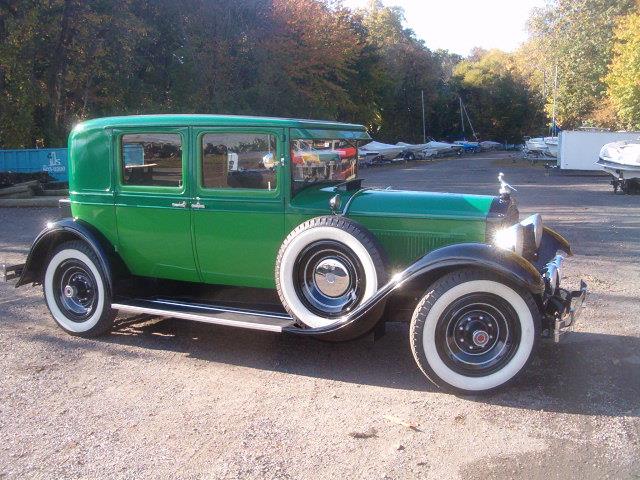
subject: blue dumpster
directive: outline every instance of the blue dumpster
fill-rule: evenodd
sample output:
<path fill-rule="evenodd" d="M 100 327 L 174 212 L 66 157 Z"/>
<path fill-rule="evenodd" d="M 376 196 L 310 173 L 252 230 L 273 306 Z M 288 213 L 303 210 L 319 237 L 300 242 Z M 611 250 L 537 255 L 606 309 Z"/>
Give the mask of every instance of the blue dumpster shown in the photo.
<path fill-rule="evenodd" d="M 52 148 L 50 149 L 22 149 L 0 150 L 0 172 L 34 173 L 39 172 L 46 172 L 57 181 L 68 181 L 68 173 L 67 148 Z"/>

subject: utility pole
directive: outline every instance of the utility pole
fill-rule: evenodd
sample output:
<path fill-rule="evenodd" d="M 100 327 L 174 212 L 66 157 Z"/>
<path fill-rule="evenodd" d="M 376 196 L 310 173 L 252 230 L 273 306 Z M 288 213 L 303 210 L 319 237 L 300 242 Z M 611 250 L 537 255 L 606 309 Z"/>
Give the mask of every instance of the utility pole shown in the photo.
<path fill-rule="evenodd" d="M 426 143 L 426 130 L 425 113 L 424 92 L 424 90 L 421 90 L 422 109 L 422 113 L 423 133 L 423 143 Z"/>

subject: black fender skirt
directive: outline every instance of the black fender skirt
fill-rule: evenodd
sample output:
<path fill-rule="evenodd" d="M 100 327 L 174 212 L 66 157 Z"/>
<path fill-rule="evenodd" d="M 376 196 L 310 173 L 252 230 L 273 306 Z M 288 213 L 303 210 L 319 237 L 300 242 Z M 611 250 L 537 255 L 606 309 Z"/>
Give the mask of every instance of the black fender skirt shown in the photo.
<path fill-rule="evenodd" d="M 325 327 L 310 329 L 300 328 L 295 326 L 289 327 L 286 331 L 293 334 L 315 336 L 327 341 L 343 341 L 357 338 L 371 331 L 376 325 L 377 320 L 375 315 L 369 315 L 395 291 L 412 280 L 425 276 L 425 290 L 428 285 L 430 274 L 462 268 L 480 268 L 495 272 L 513 284 L 529 291 L 535 295 L 541 295 L 544 291 L 544 282 L 538 270 L 527 260 L 513 252 L 483 243 L 465 243 L 447 246 L 430 252 L 401 272 L 393 276 L 389 282 L 378 290 L 374 295 L 347 315 L 344 316 L 334 323 Z"/>
<path fill-rule="evenodd" d="M 99 231 L 85 222 L 71 218 L 64 218 L 57 221 L 48 223 L 46 228 L 37 235 L 28 254 L 22 274 L 15 287 L 17 287 L 30 283 L 40 283 L 44 274 L 45 264 L 53 249 L 63 241 L 80 240 L 86 243 L 95 253 L 99 260 L 107 281 L 108 288 L 113 292 L 112 265 L 113 250 L 108 242 Z"/>

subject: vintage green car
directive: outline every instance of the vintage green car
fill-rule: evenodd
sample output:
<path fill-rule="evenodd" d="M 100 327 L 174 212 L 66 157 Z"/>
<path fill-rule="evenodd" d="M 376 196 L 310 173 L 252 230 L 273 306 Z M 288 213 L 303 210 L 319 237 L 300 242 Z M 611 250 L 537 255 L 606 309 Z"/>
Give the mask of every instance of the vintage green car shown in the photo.
<path fill-rule="evenodd" d="M 573 322 L 586 294 L 586 284 L 572 292 L 559 287 L 562 253 L 572 255 L 568 241 L 542 224 L 538 214 L 521 221 L 510 187 L 500 176 L 499 196 L 484 196 L 364 188 L 357 174 L 358 145 L 371 139 L 362 125 L 320 121 L 214 115 L 151 115 L 94 119 L 78 124 L 69 135 L 70 213 L 38 234 L 24 265 L 5 266 L 5 279 L 18 278 L 17 285 L 42 284 L 47 305 L 58 326 L 73 335 L 92 336 L 108 332 L 118 311 L 148 314 L 341 341 L 383 332 L 384 321 L 400 320 L 403 312 L 410 311 L 410 345 L 419 368 L 438 386 L 462 392 L 480 392 L 503 386 L 525 368 L 540 337 L 557 339 Z"/>

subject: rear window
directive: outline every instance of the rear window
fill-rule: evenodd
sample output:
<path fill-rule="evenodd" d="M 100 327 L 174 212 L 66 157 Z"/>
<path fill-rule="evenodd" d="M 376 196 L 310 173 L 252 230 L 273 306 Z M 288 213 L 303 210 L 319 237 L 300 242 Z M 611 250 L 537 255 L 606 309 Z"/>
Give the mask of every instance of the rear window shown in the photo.
<path fill-rule="evenodd" d="M 181 138 L 180 134 L 148 133 L 128 134 L 122 136 L 122 149 L 121 156 L 122 160 L 123 184 L 130 185 L 175 187 L 182 187 L 182 159 Z"/>

